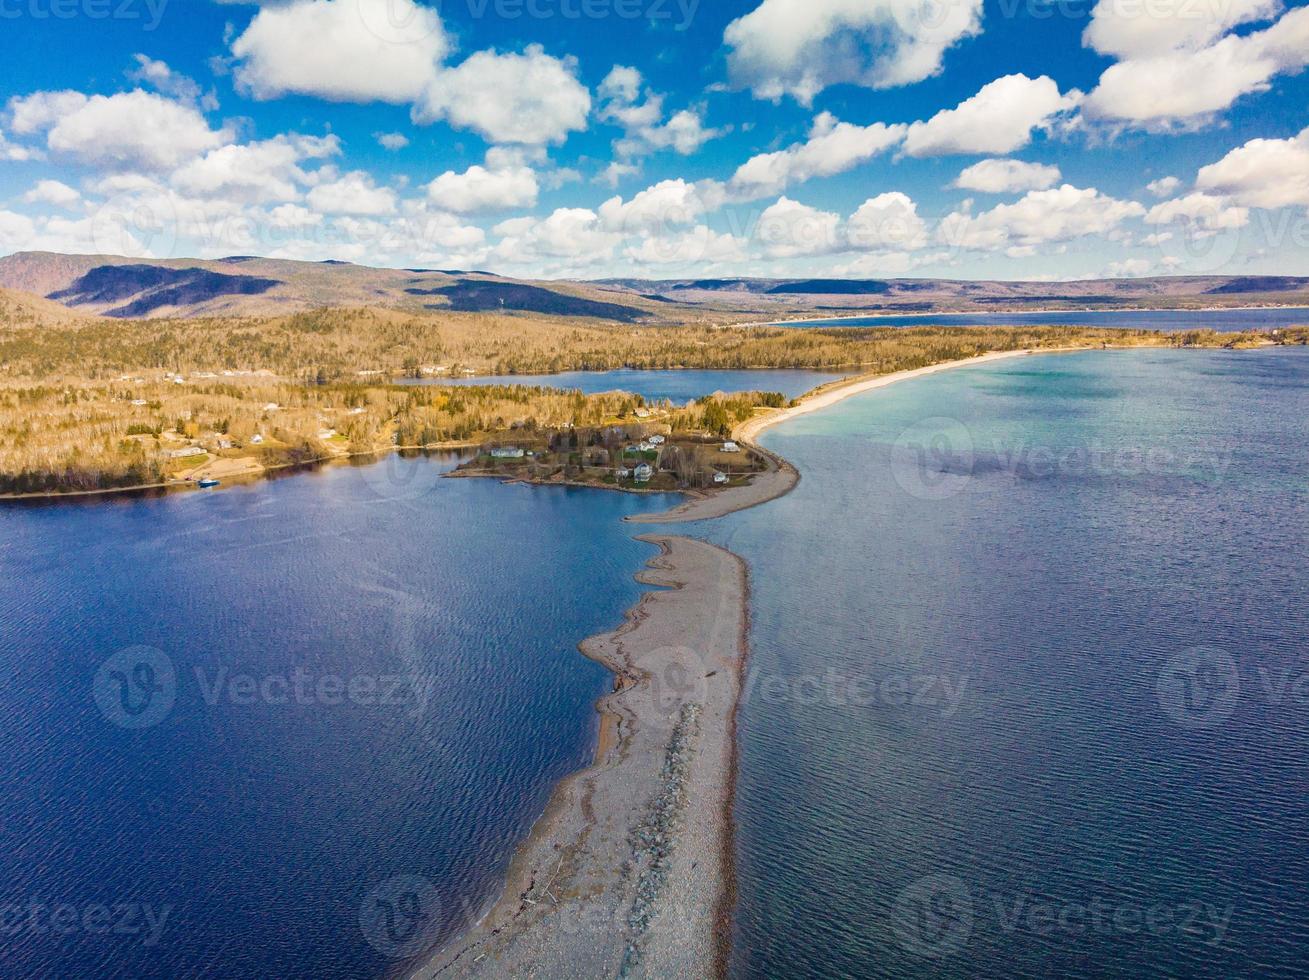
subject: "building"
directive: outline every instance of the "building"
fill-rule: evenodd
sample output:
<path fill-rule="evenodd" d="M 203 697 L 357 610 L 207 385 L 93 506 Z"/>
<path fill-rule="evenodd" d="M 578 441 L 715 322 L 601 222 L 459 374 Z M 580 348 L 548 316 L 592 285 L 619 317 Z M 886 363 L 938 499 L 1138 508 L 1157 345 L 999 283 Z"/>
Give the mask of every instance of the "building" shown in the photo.
<path fill-rule="evenodd" d="M 250 440 L 251 445 L 261 445 L 264 441 L 264 437 L 260 434 L 255 434 Z"/>
<path fill-rule="evenodd" d="M 720 485 L 728 483 L 730 478 L 726 473 L 719 471 L 715 471 L 713 478 L 713 483 Z"/>
<path fill-rule="evenodd" d="M 635 482 L 640 483 L 645 483 L 650 481 L 654 474 L 654 469 L 647 463 L 641 463 L 635 469 L 633 473 Z"/>
<path fill-rule="evenodd" d="M 739 446 L 735 441 L 728 440 L 723 443 L 722 448 L 722 452 L 729 453 L 737 453 L 741 451 Z"/>
<path fill-rule="evenodd" d="M 491 450 L 490 456 L 495 459 L 522 459 L 526 455 L 523 449 L 516 447 L 496 447 Z"/>
<path fill-rule="evenodd" d="M 631 469 L 626 467 L 619 467 L 616 471 L 615 476 L 616 474 L 617 479 L 629 479 L 632 475 Z"/>
<path fill-rule="evenodd" d="M 664 444 L 666 440 L 664 436 L 660 435 L 650 435 L 647 441 L 653 446 L 660 446 Z"/>

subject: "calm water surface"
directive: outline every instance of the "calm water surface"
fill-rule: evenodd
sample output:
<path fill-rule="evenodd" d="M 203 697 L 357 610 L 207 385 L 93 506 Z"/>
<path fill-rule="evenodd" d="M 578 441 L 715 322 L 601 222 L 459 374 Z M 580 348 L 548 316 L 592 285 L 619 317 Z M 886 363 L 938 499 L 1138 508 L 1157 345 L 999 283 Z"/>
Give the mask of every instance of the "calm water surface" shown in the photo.
<path fill-rule="evenodd" d="M 763 441 L 798 464 L 804 477 L 792 495 L 722 522 L 709 535 L 751 560 L 753 580 L 753 667 L 741 718 L 743 755 L 739 800 L 741 883 L 733 973 L 739 977 L 1301 977 L 1309 960 L 1309 612 L 1309 351 L 1236 353 L 1158 351 L 1034 357 L 946 373 L 849 400 L 771 431 Z"/>
<path fill-rule="evenodd" d="M 941 326 L 1058 325 L 1164 330 L 1210 329 L 1221 332 L 1236 332 L 1252 329 L 1309 325 L 1309 308 L 1284 308 L 1280 309 L 1193 311 L 1096 311 L 1037 313 L 975 313 L 871 316 L 809 321 L 790 324 L 799 327 L 836 326 L 881 326 L 886 327 Z"/>
<path fill-rule="evenodd" d="M 623 369 L 603 372 L 577 371 L 543 375 L 520 375 L 486 376 L 462 379 L 427 379 L 417 384 L 456 385 L 542 385 L 591 394 L 620 390 L 638 394 L 651 401 L 668 400 L 681 404 L 713 393 L 758 390 L 781 393 L 788 398 L 797 397 L 844 374 L 804 370 L 639 370 Z"/>
<path fill-rule="evenodd" d="M 668 504 L 619 494 L 503 486 L 483 481 L 435 479 L 449 463 L 393 458 L 371 467 L 334 469 L 244 488 L 127 502 L 0 509 L 0 838 L 0 975 L 8 977 L 375 977 L 397 968 L 408 954 L 446 934 L 500 889 L 508 856 L 542 810 L 555 781 L 589 762 L 597 723 L 591 704 L 609 685 L 611 675 L 576 651 L 580 638 L 617 625 L 640 591 L 631 576 L 654 549 L 630 539 L 618 521 L 629 512 Z M 71 906 L 75 925 L 52 932 L 52 907 Z M 421 899 L 414 920 L 405 895 Z"/>

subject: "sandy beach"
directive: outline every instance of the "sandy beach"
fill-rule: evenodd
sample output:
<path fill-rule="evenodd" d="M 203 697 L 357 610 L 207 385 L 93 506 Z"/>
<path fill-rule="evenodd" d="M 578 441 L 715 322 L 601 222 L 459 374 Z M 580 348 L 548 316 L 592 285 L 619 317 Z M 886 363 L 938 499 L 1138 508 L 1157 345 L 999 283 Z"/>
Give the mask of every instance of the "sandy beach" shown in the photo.
<path fill-rule="evenodd" d="M 704 977 L 720 975 L 726 961 L 726 932 L 719 923 L 728 912 L 732 883 L 729 822 L 735 712 L 745 654 L 747 584 L 745 564 L 735 555 L 707 543 L 679 537 L 642 536 L 661 549 L 637 580 L 661 589 L 646 593 L 618 630 L 586 640 L 581 650 L 615 672 L 617 690 L 599 703 L 603 729 L 595 765 L 561 783 L 527 841 L 514 858 L 503 895 L 478 925 L 412 976 L 416 977 Z"/>

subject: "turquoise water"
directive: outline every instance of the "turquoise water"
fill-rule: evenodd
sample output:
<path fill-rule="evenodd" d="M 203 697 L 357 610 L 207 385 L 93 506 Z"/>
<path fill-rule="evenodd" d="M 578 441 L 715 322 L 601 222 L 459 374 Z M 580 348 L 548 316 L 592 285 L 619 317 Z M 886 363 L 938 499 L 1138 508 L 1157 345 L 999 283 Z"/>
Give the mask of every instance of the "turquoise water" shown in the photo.
<path fill-rule="evenodd" d="M 806 321 L 783 325 L 806 327 L 833 326 L 882 326 L 887 327 L 942 326 L 1062 325 L 1163 330 L 1211 329 L 1221 332 L 1237 332 L 1245 330 L 1309 325 L 1309 308 L 1281 308 L 1273 309 L 1118 311 L 1066 311 L 1039 313 L 894 314 Z"/>
<path fill-rule="evenodd" d="M 609 688 L 612 676 L 575 649 L 581 638 L 618 625 L 641 591 L 631 576 L 655 550 L 628 537 L 620 517 L 669 501 L 593 491 L 515 487 L 477 480 L 439 480 L 450 462 L 392 457 L 371 467 L 338 467 L 243 488 L 142 500 L 0 509 L 0 930 L 0 974 L 9 977 L 374 977 L 395 971 L 473 917 L 501 888 L 507 861 L 561 777 L 589 763 L 597 730 L 593 702 Z"/>
<path fill-rule="evenodd" d="M 792 495 L 713 525 L 691 526 L 748 558 L 752 568 L 752 659 L 741 720 L 740 893 L 732 974 L 739 977 L 1303 976 L 1309 957 L 1309 649 L 1309 351 L 1278 350 L 1241 353 L 1155 351 L 1032 357 L 948 372 L 868 394 L 770 430 L 763 442 L 798 464 L 804 478 Z"/>
<path fill-rule="evenodd" d="M 632 392 L 652 401 L 669 400 L 679 404 L 718 392 L 735 392 L 757 390 L 781 393 L 788 398 L 795 398 L 825 383 L 840 378 L 844 374 L 806 370 L 644 370 L 622 369 L 602 372 L 576 371 L 542 375 L 483 376 L 463 379 L 429 379 L 416 384 L 455 385 L 538 385 L 581 391 L 588 394 L 615 391 Z"/>

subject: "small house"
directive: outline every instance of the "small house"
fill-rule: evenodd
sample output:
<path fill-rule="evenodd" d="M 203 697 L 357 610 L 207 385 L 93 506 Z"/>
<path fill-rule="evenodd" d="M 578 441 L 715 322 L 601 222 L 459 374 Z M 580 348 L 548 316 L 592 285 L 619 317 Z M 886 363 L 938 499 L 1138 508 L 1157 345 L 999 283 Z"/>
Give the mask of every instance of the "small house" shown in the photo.
<path fill-rule="evenodd" d="M 729 453 L 737 453 L 741 451 L 739 445 L 734 441 L 728 440 L 723 443 L 722 448 L 722 452 Z"/>
<path fill-rule="evenodd" d="M 664 444 L 666 440 L 664 436 L 660 435 L 651 435 L 647 441 L 653 446 L 660 446 Z"/>
<path fill-rule="evenodd" d="M 261 445 L 264 441 L 264 437 L 260 434 L 254 434 L 250 440 L 251 445 Z"/>
<path fill-rule="evenodd" d="M 713 477 L 713 482 L 718 485 L 720 485 L 728 483 L 730 478 L 726 473 L 719 471 L 715 471 Z"/>
<path fill-rule="evenodd" d="M 633 476 L 636 483 L 648 483 L 654 474 L 653 468 L 647 463 L 641 463 L 634 469 Z"/>
<path fill-rule="evenodd" d="M 516 447 L 496 447 L 491 450 L 490 455 L 493 459 L 523 459 L 526 455 L 523 449 Z"/>
<path fill-rule="evenodd" d="M 632 478 L 632 469 L 625 467 L 619 467 L 616 471 L 616 476 L 619 480 Z"/>

